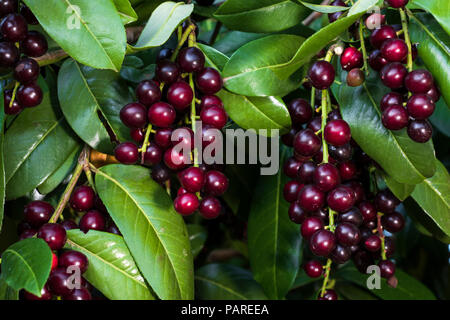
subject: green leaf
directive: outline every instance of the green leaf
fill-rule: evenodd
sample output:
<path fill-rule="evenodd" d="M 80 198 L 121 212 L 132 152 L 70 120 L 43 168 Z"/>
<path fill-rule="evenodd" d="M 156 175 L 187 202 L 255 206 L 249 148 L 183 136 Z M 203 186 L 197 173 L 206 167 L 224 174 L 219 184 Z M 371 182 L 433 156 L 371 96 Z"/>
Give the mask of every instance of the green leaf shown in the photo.
<path fill-rule="evenodd" d="M 450 8 L 450 2 L 446 0 L 432 0 L 434 1 L 426 0 L 410 0 L 410 6 L 418 7 L 432 14 L 434 17 L 436 19 L 450 36 L 450 20 L 449 16 Z"/>
<path fill-rule="evenodd" d="M 326 13 L 332 13 L 346 11 L 350 9 L 350 7 L 342 6 L 322 5 L 312 4 L 307 2 L 301 1 L 299 1 L 301 4 L 308 8 L 317 12 Z"/>
<path fill-rule="evenodd" d="M 149 48 L 160 46 L 166 42 L 178 25 L 192 13 L 194 6 L 191 4 L 185 4 L 182 2 L 178 2 L 166 1 L 157 7 L 153 12 L 138 40 L 135 46 L 129 46 L 129 52 L 135 52 L 145 50 Z"/>
<path fill-rule="evenodd" d="M 128 24 L 137 20 L 138 17 L 136 13 L 130 3 L 129 0 L 113 0 L 115 6 L 124 25 Z"/>
<path fill-rule="evenodd" d="M 50 272 L 52 261 L 52 253 L 48 245 L 44 240 L 36 238 L 30 238 L 18 242 L 12 245 L 2 253 L 2 270 L 1 277 L 12 289 L 17 290 L 24 289 L 37 296 L 41 296 L 41 291 L 47 280 Z"/>
<path fill-rule="evenodd" d="M 69 59 L 63 65 L 60 70 L 58 78 L 58 96 L 61 108 L 67 120 L 72 128 L 78 135 L 82 139 L 94 149 L 104 153 L 112 153 L 113 147 L 110 136 L 103 122 L 103 119 L 110 128 L 115 140 L 122 142 L 130 140 L 129 131 L 121 122 L 119 114 L 122 107 L 133 100 L 133 99 L 125 83 L 119 80 L 119 75 L 111 71 L 103 70 L 96 70 L 79 64 L 73 60 Z"/>
<path fill-rule="evenodd" d="M 230 31 L 223 34 L 223 35 L 219 40 L 214 43 L 214 48 L 230 57 L 236 50 L 237 50 L 244 45 L 254 40 L 265 37 L 265 34 L 251 33 L 242 32 L 238 31 Z"/>
<path fill-rule="evenodd" d="M 389 91 L 383 86 L 377 73 L 372 72 L 363 86 L 354 88 L 346 85 L 339 85 L 335 83 L 332 87 L 333 92 L 341 107 L 341 114 L 351 127 L 352 137 L 370 157 L 374 159 L 384 170 L 387 174 L 398 182 L 414 185 L 433 175 L 435 171 L 435 166 L 432 160 L 435 156 L 432 141 L 425 143 L 416 143 L 409 138 L 405 129 L 397 131 L 390 131 L 383 126 L 381 119 L 381 113 L 379 109 L 379 104 L 383 95 Z M 346 72 L 341 72 L 341 80 L 345 83 Z"/>
<path fill-rule="evenodd" d="M 436 159 L 436 165 L 437 169 L 435 174 L 433 177 L 426 179 L 421 183 L 416 186 L 412 194 L 412 197 L 429 216 L 446 234 L 450 236 L 450 176 L 443 164 Z"/>
<path fill-rule="evenodd" d="M 336 291 L 338 292 L 338 296 L 343 297 L 346 299 L 351 300 L 376 300 L 378 299 L 368 292 L 368 290 L 364 290 L 358 286 L 351 284 L 347 282 L 338 282 L 336 285 Z"/>
<path fill-rule="evenodd" d="M 155 64 L 151 64 L 144 67 L 144 62 L 136 56 L 127 55 L 125 58 L 120 74 L 121 78 L 136 84 L 144 80 L 152 79 L 154 77 L 156 65 Z"/>
<path fill-rule="evenodd" d="M 248 97 L 231 93 L 224 88 L 217 95 L 223 100 L 225 109 L 232 120 L 242 128 L 258 130 L 267 128 L 269 137 L 271 133 L 270 129 L 276 129 L 280 130 L 282 134 L 288 131 L 291 126 L 290 116 L 287 108 L 281 98 L 277 97 Z M 229 59 L 229 58 L 213 48 L 205 45 L 199 44 L 199 48 L 205 53 L 206 60 L 206 64 L 221 71 Z"/>
<path fill-rule="evenodd" d="M 229 29 L 248 32 L 267 33 L 279 31 L 289 28 L 299 23 L 312 12 L 307 8 L 296 3 L 290 0 L 228 0 L 220 6 L 214 15 L 221 22 Z M 321 2 L 317 0 L 316 2 Z"/>
<path fill-rule="evenodd" d="M 253 198 L 248 224 L 248 240 L 250 265 L 255 278 L 262 286 L 269 299 L 282 299 L 293 285 L 300 265 L 300 250 L 301 240 L 299 227 L 290 220 L 288 215 L 289 203 L 283 198 L 283 188 L 288 179 L 280 169 L 277 174 L 272 176 L 260 176 L 254 193 L 259 195 Z M 280 163 L 284 163 L 288 156 L 288 148 L 281 148 Z"/>
<path fill-rule="evenodd" d="M 194 258 L 200 253 L 203 248 L 205 242 L 207 238 L 207 231 L 203 226 L 196 224 L 188 224 L 187 227 L 187 231 L 188 231 L 192 254 Z"/>
<path fill-rule="evenodd" d="M 428 70 L 432 73 L 447 104 L 447 106 L 450 106 L 450 81 L 448 81 L 448 76 L 450 73 L 450 37 L 429 14 L 422 13 L 413 15 L 415 18 L 410 19 L 410 28 L 409 28 L 411 39 L 414 42 L 421 43 L 418 47 L 418 52 L 420 57 L 423 61 Z"/>
<path fill-rule="evenodd" d="M 398 280 L 398 285 L 395 289 L 387 285 L 386 279 L 381 279 L 381 289 L 375 289 L 368 291 L 384 300 L 434 300 L 436 299 L 434 295 L 427 287 L 417 280 L 401 270 L 397 269 L 395 275 Z M 364 288 L 367 288 L 367 280 L 370 275 L 369 274 L 365 275 L 360 273 L 354 266 L 341 269 L 337 272 L 337 276 L 341 278 L 356 284 Z"/>
<path fill-rule="evenodd" d="M 4 131 L 5 119 L 4 106 L 3 89 L 3 85 L 0 85 L 0 230 L 1 232 L 3 219 L 6 193 L 5 192 L 6 185 L 4 160 Z"/>
<path fill-rule="evenodd" d="M 224 85 L 230 91 L 240 94 L 250 96 L 259 96 L 278 95 L 283 96 L 294 90 L 300 86 L 303 74 L 298 72 L 288 78 L 282 78 L 277 76 L 272 69 L 278 65 L 281 65 L 291 60 L 304 40 L 302 37 L 291 35 L 273 35 L 255 40 L 243 46 L 235 52 L 223 69 Z"/>
<path fill-rule="evenodd" d="M 84 253 L 88 259 L 89 263 L 89 267 L 83 275 L 93 286 L 104 294 L 108 299 L 115 300 L 153 300 L 154 298 L 150 292 L 133 259 L 122 237 L 114 234 L 92 230 L 85 234 L 79 230 L 70 230 L 66 233 L 68 238 L 66 243 L 65 248 L 75 250 Z"/>
<path fill-rule="evenodd" d="M 436 103 L 436 107 L 434 112 L 430 118 L 429 119 L 432 124 L 442 133 L 448 137 L 450 137 L 450 126 L 448 125 L 450 122 L 450 109 L 446 104 L 444 100 L 445 99 L 441 99 Z"/>
<path fill-rule="evenodd" d="M 69 127 L 57 108 L 51 104 L 49 91 L 45 82 L 40 79 L 39 84 L 43 91 L 44 95 L 43 101 L 38 107 L 26 109 L 19 115 L 8 129 L 5 135 L 4 146 L 4 152 L 8 155 L 5 159 L 6 195 L 7 199 L 15 199 L 23 196 L 34 189 L 48 179 L 57 169 L 61 167 L 70 155 L 79 148 L 80 142 Z"/>
<path fill-rule="evenodd" d="M 0 300 L 19 300 L 19 294 L 17 290 L 15 290 L 9 286 L 8 285 L 4 280 L 0 278 Z"/>
<path fill-rule="evenodd" d="M 151 179 L 148 169 L 139 166 L 109 165 L 101 168 L 96 174 L 95 181 L 98 193 L 108 210 L 112 218 L 120 230 L 142 274 L 156 293 L 162 299 L 193 299 L 193 260 L 186 227 L 181 216 L 174 211 L 172 200 L 159 185 Z"/>
<path fill-rule="evenodd" d="M 208 264 L 197 270 L 195 277 L 195 286 L 196 298 L 202 300 L 265 300 L 267 299 L 261 287 L 253 278 L 251 272 L 236 266 L 227 264 Z"/>
<path fill-rule="evenodd" d="M 23 0 L 26 4 L 33 12 L 46 32 L 71 56 L 78 61 L 93 68 L 119 70 L 125 55 L 126 45 L 126 34 L 119 15 L 116 10 L 115 6 L 111 0 L 48 0 L 43 3 L 41 0 Z"/>
<path fill-rule="evenodd" d="M 413 191 L 416 185 L 412 185 L 403 183 L 399 183 L 393 179 L 393 178 L 388 175 L 384 175 L 383 177 L 385 182 L 387 186 L 392 192 L 399 200 L 403 201 L 410 196 Z"/>
<path fill-rule="evenodd" d="M 68 157 L 64 163 L 54 172 L 41 184 L 37 188 L 40 194 L 46 195 L 53 191 L 62 181 L 70 174 L 77 164 L 78 158 L 83 147 L 81 145 L 71 153 Z"/>

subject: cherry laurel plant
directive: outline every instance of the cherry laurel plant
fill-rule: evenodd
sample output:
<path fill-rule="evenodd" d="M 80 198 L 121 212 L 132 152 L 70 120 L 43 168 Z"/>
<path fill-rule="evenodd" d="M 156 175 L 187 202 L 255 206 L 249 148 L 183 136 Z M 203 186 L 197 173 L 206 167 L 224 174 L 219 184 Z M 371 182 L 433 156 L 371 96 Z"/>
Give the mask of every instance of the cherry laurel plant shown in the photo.
<path fill-rule="evenodd" d="M 448 15 L 427 2 L 402 0 L 270 1 L 210 0 L 182 1 L 74 1 L 73 5 L 56 0 L 0 0 L 0 66 L 3 107 L 0 112 L 0 251 L 0 299 L 24 300 L 281 299 L 449 299 L 448 262 L 450 236 L 449 115 L 450 31 Z M 273 146 L 270 156 L 280 169 L 273 175 L 262 174 L 267 162 L 260 157 L 268 142 Z M 238 142 L 238 161 L 230 160 L 229 141 Z M 436 0 L 444 8 L 447 0 Z"/>

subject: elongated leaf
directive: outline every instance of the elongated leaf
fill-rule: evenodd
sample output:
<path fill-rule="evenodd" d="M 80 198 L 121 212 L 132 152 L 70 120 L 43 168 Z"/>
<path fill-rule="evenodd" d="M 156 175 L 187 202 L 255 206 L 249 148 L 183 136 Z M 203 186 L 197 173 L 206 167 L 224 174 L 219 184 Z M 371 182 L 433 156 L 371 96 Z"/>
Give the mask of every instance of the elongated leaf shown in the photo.
<path fill-rule="evenodd" d="M 415 14 L 415 18 L 410 19 L 410 33 L 412 42 L 419 42 L 418 51 L 420 56 L 427 68 L 433 75 L 447 104 L 447 106 L 450 106 L 450 83 L 448 80 L 448 76 L 450 73 L 450 37 L 430 15 L 425 13 L 421 14 Z"/>
<path fill-rule="evenodd" d="M 277 76 L 273 71 L 276 66 L 283 64 L 291 60 L 305 39 L 301 37 L 292 35 L 273 35 L 255 40 L 243 46 L 235 52 L 223 69 L 223 73 L 225 86 L 229 91 L 243 95 L 252 96 L 286 95 L 300 86 L 303 74 L 298 72 L 288 78 L 282 78 Z"/>
<path fill-rule="evenodd" d="M 205 242 L 207 238 L 207 231 L 203 226 L 196 224 L 188 224 L 187 227 L 187 231 L 188 231 L 192 254 L 194 258 L 200 253 L 203 248 Z"/>
<path fill-rule="evenodd" d="M 254 40 L 265 37 L 265 34 L 253 33 L 249 33 L 238 31 L 230 31 L 223 34 L 223 36 L 214 43 L 214 48 L 230 57 L 236 50 L 237 50 L 244 45 Z"/>
<path fill-rule="evenodd" d="M 409 197 L 413 191 L 416 185 L 412 185 L 403 183 L 399 183 L 396 181 L 391 177 L 387 175 L 384 175 L 384 179 L 388 187 L 397 198 L 402 201 Z"/>
<path fill-rule="evenodd" d="M 281 98 L 277 97 L 248 97 L 231 93 L 224 88 L 217 95 L 223 100 L 225 109 L 233 121 L 241 127 L 245 129 L 267 129 L 270 135 L 270 129 L 276 129 L 280 130 L 282 134 L 288 131 L 291 126 L 290 116 L 287 108 Z M 229 59 L 229 58 L 213 48 L 205 45 L 199 44 L 200 49 L 205 53 L 206 60 L 206 64 L 221 71 Z"/>
<path fill-rule="evenodd" d="M 389 91 L 382 85 L 377 74 L 373 72 L 362 87 L 353 88 L 344 84 L 340 85 L 334 84 L 332 88 L 341 108 L 342 116 L 350 125 L 353 138 L 369 156 L 382 166 L 386 173 L 398 182 L 414 185 L 433 175 L 435 171 L 434 158 L 434 149 L 431 141 L 423 144 L 412 141 L 408 136 L 405 129 L 397 131 L 387 130 L 382 124 L 379 104 L 383 95 Z M 345 83 L 346 72 L 341 72 L 341 80 Z"/>
<path fill-rule="evenodd" d="M 144 50 L 149 48 L 161 46 L 163 44 L 167 41 L 177 26 L 192 13 L 194 6 L 191 4 L 185 4 L 182 2 L 178 2 L 166 1 L 158 6 L 153 12 L 135 46 L 129 46 L 129 51 L 134 52 Z"/>
<path fill-rule="evenodd" d="M 63 164 L 74 151 L 79 148 L 80 142 L 69 127 L 58 109 L 51 104 L 49 91 L 45 81 L 39 80 L 39 82 L 44 94 L 43 102 L 38 107 L 26 109 L 18 116 L 9 128 L 5 136 L 4 146 L 5 158 L 6 195 L 7 199 L 15 199 L 24 195 L 31 191 L 42 183 Z"/>
<path fill-rule="evenodd" d="M 308 8 L 317 12 L 326 13 L 333 13 L 337 12 L 346 11 L 350 9 L 350 7 L 340 6 L 325 5 L 321 5 L 313 4 L 306 2 L 303 1 L 299 1 L 301 4 Z"/>
<path fill-rule="evenodd" d="M 195 277 L 196 298 L 202 300 L 263 300 L 267 299 L 260 285 L 253 279 L 252 275 L 249 271 L 236 266 L 224 264 L 209 264 L 197 270 Z"/>
<path fill-rule="evenodd" d="M 450 236 L 450 176 L 443 164 L 436 160 L 436 165 L 437 169 L 435 174 L 433 177 L 426 179 L 421 183 L 416 186 L 412 194 L 414 199 L 430 217 L 446 234 Z"/>
<path fill-rule="evenodd" d="M 175 212 L 172 201 L 161 187 L 150 178 L 149 171 L 145 168 L 137 166 L 115 165 L 108 165 L 100 169 L 96 174 L 95 181 L 98 192 L 112 218 L 122 233 L 125 241 L 143 275 L 156 293 L 162 299 L 193 299 L 193 260 L 186 227 L 180 215 Z"/>
<path fill-rule="evenodd" d="M 1 277 L 9 286 L 15 290 L 24 289 L 35 295 L 40 296 L 42 290 L 48 278 L 50 272 L 52 260 L 52 253 L 48 245 L 44 240 L 36 238 L 29 238 L 16 243 L 12 245 L 2 253 L 2 270 Z"/>
<path fill-rule="evenodd" d="M 79 251 L 85 254 L 89 262 L 89 266 L 87 270 L 83 275 L 93 286 L 104 294 L 108 299 L 115 300 L 152 300 L 154 299 L 138 269 L 122 237 L 114 234 L 92 230 L 85 234 L 79 230 L 69 230 L 67 234 L 68 238 L 65 248 Z"/>
<path fill-rule="evenodd" d="M 397 269 L 395 275 L 398 280 L 398 285 L 395 289 L 387 285 L 386 279 L 381 279 L 381 289 L 375 289 L 368 291 L 384 300 L 434 300 L 436 299 L 434 295 L 427 287 L 417 280 L 401 270 Z M 367 288 L 367 280 L 370 275 L 363 275 L 352 266 L 341 269 L 336 275 L 341 278 L 359 285 L 364 288 Z"/>
<path fill-rule="evenodd" d="M 33 12 L 46 32 L 71 56 L 78 61 L 84 64 L 95 68 L 104 69 L 110 69 L 118 71 L 124 58 L 126 47 L 126 34 L 119 15 L 116 10 L 115 6 L 111 0 L 48 0 L 44 2 L 40 0 L 23 0 L 26 4 Z"/>
<path fill-rule="evenodd" d="M 229 29 L 249 32 L 266 33 L 275 32 L 289 28 L 297 24 L 310 14 L 311 10 L 292 1 L 288 0 L 228 0 L 219 7 L 214 16 L 223 23 Z M 317 0 L 312 2 L 321 2 Z"/>
<path fill-rule="evenodd" d="M 289 203 L 284 200 L 283 193 L 283 188 L 288 179 L 281 170 L 275 176 L 260 176 L 255 192 L 258 196 L 253 198 L 248 224 L 248 236 L 250 265 L 255 278 L 263 287 L 265 292 L 270 299 L 282 299 L 294 283 L 300 264 L 300 249 L 301 239 L 298 225 L 291 222 L 288 216 Z M 284 163 L 288 156 L 288 148 L 281 148 L 280 163 Z"/>
<path fill-rule="evenodd" d="M 124 25 L 128 24 L 137 20 L 137 15 L 130 3 L 129 0 L 113 0 L 115 6 L 117 10 Z"/>
<path fill-rule="evenodd" d="M 61 108 L 67 120 L 72 128 L 78 135 L 82 139 L 93 148 L 104 153 L 112 153 L 113 147 L 110 136 L 102 121 L 104 119 L 110 128 L 115 139 L 122 142 L 130 140 L 129 131 L 121 122 L 119 114 L 122 107 L 128 103 L 132 102 L 132 97 L 124 82 L 118 80 L 119 75 L 113 72 L 104 70 L 96 70 L 88 67 L 82 66 L 73 60 L 67 60 L 60 70 L 58 78 L 58 96 Z"/>
<path fill-rule="evenodd" d="M 450 122 L 450 109 L 446 104 L 444 100 L 445 99 L 440 99 L 436 104 L 436 106 L 435 110 L 433 114 L 429 119 L 432 124 L 442 133 L 448 137 L 450 137 L 450 126 L 448 125 Z"/>
<path fill-rule="evenodd" d="M 427 0 L 412 0 L 410 3 L 411 6 L 418 7 L 431 13 L 434 17 L 440 24 L 444 28 L 448 35 L 450 35 L 450 19 L 448 14 L 450 11 L 450 2 L 446 0 L 435 0 L 431 1 Z"/>
<path fill-rule="evenodd" d="M 19 294 L 17 290 L 15 290 L 9 286 L 8 285 L 4 280 L 0 278 L 0 300 L 18 300 L 19 298 Z"/>

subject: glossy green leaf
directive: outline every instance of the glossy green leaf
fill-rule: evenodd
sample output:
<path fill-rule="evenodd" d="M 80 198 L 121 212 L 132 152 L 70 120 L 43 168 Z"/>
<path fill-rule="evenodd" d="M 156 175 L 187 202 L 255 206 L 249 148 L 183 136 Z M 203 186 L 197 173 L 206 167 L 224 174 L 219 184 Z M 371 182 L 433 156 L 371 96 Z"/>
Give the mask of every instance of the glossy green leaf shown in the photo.
<path fill-rule="evenodd" d="M 450 137 L 450 126 L 448 125 L 450 122 L 450 109 L 446 104 L 444 100 L 445 99 L 441 99 L 436 103 L 436 107 L 434 112 L 430 118 L 429 119 L 430 122 L 442 133 L 448 137 Z"/>
<path fill-rule="evenodd" d="M 263 300 L 267 299 L 261 287 L 253 278 L 251 272 L 236 266 L 227 264 L 208 264 L 197 270 L 195 276 L 195 293 L 197 299 L 204 300 Z"/>
<path fill-rule="evenodd" d="M 93 68 L 119 70 L 125 55 L 126 45 L 126 34 L 120 17 L 112 1 L 110 0 L 47 0 L 44 2 L 40 0 L 23 0 L 26 4 L 33 12 L 46 32 L 71 56 L 78 61 Z"/>
<path fill-rule="evenodd" d="M 415 187 L 415 185 L 407 184 L 403 183 L 399 183 L 396 181 L 391 177 L 387 175 L 383 176 L 385 182 L 387 186 L 398 199 L 402 201 L 409 197 L 413 191 Z"/>
<path fill-rule="evenodd" d="M 72 153 L 68 156 L 65 162 L 54 172 L 40 185 L 39 184 L 38 188 L 39 193 L 45 195 L 51 192 L 70 174 L 77 164 L 78 158 L 83 147 L 81 145 L 76 149 L 74 149 Z"/>
<path fill-rule="evenodd" d="M 44 240 L 36 238 L 29 238 L 16 243 L 12 245 L 2 253 L 2 268 L 1 277 L 9 286 L 15 290 L 24 289 L 35 295 L 40 296 L 42 290 L 48 278 L 50 272 L 52 260 L 52 253 L 48 245 Z"/>
<path fill-rule="evenodd" d="M 119 74 L 111 71 L 103 70 L 96 70 L 89 67 L 83 66 L 74 61 L 69 59 L 64 63 L 59 72 L 58 81 L 58 96 L 62 111 L 73 130 L 78 134 L 78 136 L 93 148 L 105 153 L 112 153 L 113 147 L 110 136 L 103 122 L 103 119 L 110 128 L 115 140 L 122 142 L 130 140 L 129 131 L 121 122 L 119 114 L 122 107 L 128 103 L 132 102 L 133 98 L 124 82 L 119 80 Z"/>
<path fill-rule="evenodd" d="M 19 292 L 10 287 L 4 280 L 0 278 L 0 300 L 19 300 Z"/>
<path fill-rule="evenodd" d="M 338 282 L 336 285 L 335 290 L 337 291 L 339 299 L 356 300 L 376 300 L 378 299 L 367 290 L 365 290 L 358 286 L 347 282 Z"/>
<path fill-rule="evenodd" d="M 434 300 L 436 299 L 433 293 L 423 284 L 411 276 L 401 270 L 397 269 L 395 275 L 398 280 L 398 284 L 397 288 L 393 288 L 387 285 L 386 279 L 381 279 L 381 289 L 377 289 L 369 290 L 371 293 L 384 300 Z M 364 288 L 367 288 L 367 280 L 370 275 L 361 274 L 355 267 L 351 266 L 342 269 L 338 271 L 337 276 L 341 278 L 356 284 Z"/>
<path fill-rule="evenodd" d="M 224 34 L 219 40 L 214 43 L 214 48 L 230 57 L 236 50 L 237 50 L 244 45 L 254 40 L 265 37 L 265 34 L 251 33 L 244 32 L 238 31 L 230 31 Z"/>
<path fill-rule="evenodd" d="M 151 293 L 137 267 L 122 237 L 114 234 L 92 230 L 86 234 L 76 229 L 67 231 L 68 239 L 64 248 L 79 251 L 85 254 L 89 262 L 89 266 L 87 270 L 83 275 L 93 286 L 104 294 L 108 299 L 115 300 L 153 300 L 154 298 Z"/>
<path fill-rule="evenodd" d="M 287 78 L 282 78 L 277 76 L 272 69 L 291 60 L 304 40 L 302 37 L 291 35 L 272 35 L 259 39 L 255 40 L 243 46 L 235 52 L 223 69 L 224 85 L 229 91 L 243 95 L 252 96 L 286 95 L 300 86 L 303 74 L 298 72 Z"/>
<path fill-rule="evenodd" d="M 440 91 L 448 106 L 450 106 L 450 83 L 448 75 L 450 74 L 450 37 L 432 17 L 431 15 L 423 13 L 421 14 L 415 14 L 415 18 L 410 19 L 410 28 L 409 28 L 411 39 L 414 42 L 421 43 L 418 47 L 418 52 L 420 57 L 429 71 L 433 74 L 435 80 L 438 84 Z"/>
<path fill-rule="evenodd" d="M 409 4 L 415 7 L 418 7 L 431 13 L 444 29 L 450 36 L 450 18 L 449 14 L 450 10 L 450 2 L 447 0 L 432 0 L 434 1 L 426 0 L 411 0 Z"/>
<path fill-rule="evenodd" d="M 162 299 L 193 299 L 193 259 L 186 227 L 182 218 L 173 208 L 173 202 L 161 186 L 151 179 L 148 169 L 139 166 L 109 165 L 101 168 L 96 174 L 95 181 L 98 193 L 108 210 L 112 218 L 120 230 L 142 274 L 156 293 Z"/>
<path fill-rule="evenodd" d="M 281 98 L 277 97 L 248 97 L 231 93 L 224 88 L 217 95 L 223 100 L 225 109 L 232 120 L 242 128 L 258 130 L 261 129 L 267 129 L 270 136 L 270 129 L 276 129 L 280 130 L 282 134 L 288 131 L 291 126 L 291 122 L 288 110 Z M 199 44 L 200 49 L 205 53 L 206 60 L 206 64 L 221 71 L 229 59 L 229 58 L 213 48 L 205 45 Z"/>
<path fill-rule="evenodd" d="M 341 114 L 351 127 L 352 137 L 364 151 L 380 165 L 388 175 L 400 183 L 416 184 L 433 175 L 435 171 L 435 166 L 432 160 L 435 156 L 432 142 L 422 143 L 416 143 L 409 138 L 405 129 L 394 131 L 387 130 L 382 124 L 379 106 L 382 96 L 389 91 L 380 81 L 378 76 L 373 71 L 363 86 L 354 88 L 346 85 L 333 84 L 332 89 L 341 107 Z M 342 72 L 341 77 L 342 83 L 345 83 L 346 72 Z"/>
<path fill-rule="evenodd" d="M 298 225 L 290 220 L 288 215 L 289 203 L 283 198 L 283 188 L 288 179 L 280 169 L 277 174 L 272 176 L 261 176 L 254 191 L 257 196 L 253 198 L 248 224 L 248 240 L 250 265 L 255 278 L 262 286 L 269 299 L 282 299 L 293 285 L 300 266 L 300 249 L 301 239 Z M 281 148 L 280 163 L 284 163 L 289 156 L 287 148 Z"/>
<path fill-rule="evenodd" d="M 37 107 L 24 110 L 15 120 L 9 128 L 5 136 L 4 146 L 5 158 L 6 195 L 7 199 L 16 199 L 26 194 L 34 189 L 49 178 L 51 174 L 61 167 L 66 160 L 75 150 L 79 148 L 80 142 L 67 124 L 59 110 L 51 104 L 49 91 L 45 81 L 38 80 L 44 94 L 44 98 L 41 104 Z"/>
<path fill-rule="evenodd" d="M 302 1 L 299 1 L 301 4 L 308 8 L 317 12 L 326 13 L 332 13 L 346 11 L 350 9 L 350 7 L 341 6 L 323 5 L 319 5 L 306 2 Z"/>
<path fill-rule="evenodd" d="M 130 3 L 129 0 L 113 0 L 115 6 L 119 14 L 123 24 L 128 24 L 137 20 L 137 15 Z"/>
<path fill-rule="evenodd" d="M 267 33 L 283 30 L 291 27 L 299 23 L 311 13 L 311 10 L 290 0 L 228 0 L 221 5 L 215 13 L 214 16 L 225 25 L 228 29 L 248 32 Z M 317 0 L 316 2 L 321 2 Z"/>
<path fill-rule="evenodd" d="M 421 183 L 416 186 L 412 194 L 414 199 L 429 216 L 446 234 L 450 236 L 450 176 L 443 164 L 436 160 L 436 165 L 437 169 L 435 174 L 433 177 L 426 179 Z"/>
<path fill-rule="evenodd" d="M 166 1 L 158 6 L 152 14 L 138 40 L 135 46 L 129 46 L 129 51 L 134 52 L 160 46 L 166 42 L 178 25 L 192 13 L 194 6 L 191 4 L 185 4 L 182 2 L 178 2 Z"/>
<path fill-rule="evenodd" d="M 152 79 L 154 77 L 156 65 L 155 64 L 151 64 L 144 67 L 144 62 L 140 59 L 138 57 L 129 55 L 125 58 L 121 71 L 120 69 L 120 74 L 121 78 L 136 84 L 144 80 Z"/>
<path fill-rule="evenodd" d="M 196 224 L 188 224 L 187 227 L 187 231 L 188 231 L 192 254 L 194 258 L 200 253 L 203 248 L 205 242 L 207 238 L 207 231 L 203 226 Z"/>

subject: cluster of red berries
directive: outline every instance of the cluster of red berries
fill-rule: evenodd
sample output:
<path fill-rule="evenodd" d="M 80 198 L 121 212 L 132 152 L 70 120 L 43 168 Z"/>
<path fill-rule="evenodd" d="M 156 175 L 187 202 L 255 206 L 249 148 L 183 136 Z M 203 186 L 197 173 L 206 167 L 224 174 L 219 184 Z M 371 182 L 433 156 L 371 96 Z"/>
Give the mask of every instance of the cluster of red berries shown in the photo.
<path fill-rule="evenodd" d="M 13 69 L 13 76 L 19 86 L 13 90 L 4 90 L 4 109 L 6 114 L 13 115 L 20 113 L 23 109 L 38 106 L 42 101 L 43 97 L 43 93 L 36 81 L 39 76 L 40 68 L 38 63 L 30 57 L 39 57 L 45 54 L 48 48 L 47 40 L 42 34 L 37 31 L 28 31 L 28 24 L 37 25 L 38 21 L 29 8 L 25 6 L 20 7 L 20 13 L 17 13 L 19 5 L 17 0 L 0 0 L 0 15 L 2 18 L 0 25 L 0 33 L 2 37 L 0 44 L 0 68 L 5 69 Z"/>
<path fill-rule="evenodd" d="M 158 55 L 155 79 L 142 81 L 136 88 L 136 97 L 138 101 L 128 104 L 121 109 L 120 116 L 123 124 L 129 127 L 133 142 L 125 142 L 118 145 L 115 150 L 115 159 L 124 164 L 134 164 L 141 160 L 142 164 L 152 166 L 152 178 L 159 183 L 164 183 L 169 180 L 171 171 L 177 173 L 181 186 L 174 201 L 175 210 L 182 215 L 190 215 L 198 210 L 203 217 L 209 219 L 215 218 L 223 211 L 218 197 L 226 191 L 228 186 L 228 179 L 217 167 L 203 164 L 192 166 L 191 162 L 194 157 L 194 132 L 188 125 L 192 117 L 192 104 L 202 124 L 201 135 L 203 148 L 214 142 L 215 137 L 208 129 L 221 129 L 226 125 L 228 118 L 221 99 L 214 94 L 222 90 L 223 82 L 220 74 L 215 68 L 205 67 L 205 57 L 202 51 L 196 47 L 190 46 L 182 49 L 172 61 L 173 50 L 163 48 Z M 192 153 L 186 154 L 173 148 L 180 144 Z M 188 83 L 190 75 L 195 81 Z M 200 191 L 203 197 L 199 201 Z"/>
<path fill-rule="evenodd" d="M 69 281 L 72 274 L 66 269 L 72 266 L 77 266 L 82 274 L 87 270 L 88 264 L 88 258 L 82 253 L 77 251 L 69 250 L 61 251 L 66 243 L 67 237 L 66 230 L 79 229 L 86 233 L 90 230 L 106 231 L 111 233 L 120 235 L 119 230 L 111 220 L 107 224 L 108 218 L 108 214 L 104 205 L 91 187 L 87 186 L 79 186 L 73 192 L 69 201 L 71 208 L 78 212 L 85 212 L 77 224 L 74 220 L 67 219 L 59 223 L 48 223 L 54 211 L 54 207 L 49 203 L 44 201 L 33 201 L 26 205 L 24 211 L 24 219 L 19 225 L 18 229 L 20 240 L 37 236 L 47 242 L 53 254 L 52 269 L 48 280 L 41 293 L 41 297 L 38 297 L 28 292 L 24 292 L 24 298 L 28 300 L 50 300 L 55 296 L 60 296 L 64 300 L 90 300 L 92 287 L 84 278 L 80 279 L 80 288 L 73 288 L 74 284 Z"/>

